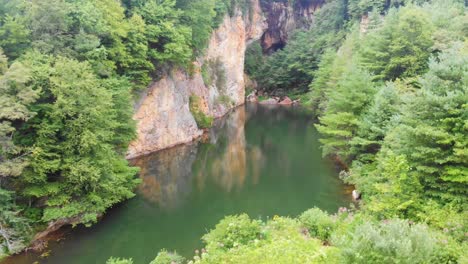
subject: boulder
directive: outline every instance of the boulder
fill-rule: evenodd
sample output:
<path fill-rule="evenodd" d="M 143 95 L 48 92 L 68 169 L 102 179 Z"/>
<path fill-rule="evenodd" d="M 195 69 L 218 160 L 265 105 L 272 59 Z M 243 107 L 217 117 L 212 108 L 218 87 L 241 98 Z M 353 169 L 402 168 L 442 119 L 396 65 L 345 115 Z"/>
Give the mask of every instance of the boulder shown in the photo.
<path fill-rule="evenodd" d="M 361 195 L 357 190 L 353 190 L 352 193 L 353 200 L 358 201 L 356 200 L 360 200 L 361 196 Z"/>
<path fill-rule="evenodd" d="M 293 102 L 290 98 L 286 96 L 281 102 L 278 103 L 281 105 L 289 105 L 293 104 Z"/>

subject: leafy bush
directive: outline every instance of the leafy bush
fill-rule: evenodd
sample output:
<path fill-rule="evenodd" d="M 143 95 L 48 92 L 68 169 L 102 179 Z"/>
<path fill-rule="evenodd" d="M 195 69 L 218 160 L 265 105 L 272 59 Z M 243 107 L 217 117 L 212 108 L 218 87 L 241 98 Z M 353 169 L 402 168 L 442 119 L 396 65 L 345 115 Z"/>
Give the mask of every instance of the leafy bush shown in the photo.
<path fill-rule="evenodd" d="M 293 263 L 337 263 L 339 250 L 334 247 L 327 247 L 323 246 L 321 241 L 312 239 L 301 231 L 301 223 L 295 219 L 275 216 L 273 219 L 264 224 L 260 224 L 260 221 L 252 221 L 245 215 L 223 219 L 216 229 L 219 231 L 225 230 L 221 233 L 233 233 L 224 231 L 230 227 L 236 230 L 236 233 L 241 230 L 249 234 L 247 240 L 248 242 L 226 250 L 215 246 L 219 243 L 215 240 L 209 239 L 206 252 L 201 255 L 201 258 L 197 256 L 193 259 L 195 263 L 267 263 L 275 264 L 282 263 L 286 264 Z M 220 227 L 221 223 L 225 226 Z M 213 242 L 215 247 L 212 247 Z"/>
<path fill-rule="evenodd" d="M 106 264 L 133 264 L 133 260 L 131 259 L 129 259 L 117 258 L 112 257 L 108 260 L 107 260 Z"/>
<path fill-rule="evenodd" d="M 366 222 L 358 226 L 347 235 L 336 237 L 333 238 L 333 244 L 341 249 L 341 254 L 343 263 L 411 263 L 449 263 L 456 260 L 457 256 L 455 256 L 450 248 L 444 245 L 448 238 L 441 237 L 440 234 L 430 230 L 426 224 L 412 224 L 407 220 L 396 220 L 388 220 L 378 223 Z"/>
<path fill-rule="evenodd" d="M 208 68 L 208 64 L 206 63 L 202 65 L 201 70 L 202 80 L 203 78 L 204 83 L 207 87 L 211 86 L 213 81 L 210 73 Z"/>
<path fill-rule="evenodd" d="M 222 95 L 218 97 L 217 100 L 218 103 L 223 105 L 227 107 L 230 107 L 234 105 L 234 103 L 230 97 L 226 95 Z"/>
<path fill-rule="evenodd" d="M 334 229 L 336 224 L 333 218 L 325 212 L 318 208 L 313 208 L 306 211 L 301 215 L 300 214 L 299 220 L 303 226 L 307 228 L 311 236 L 319 238 L 325 241 L 329 239 Z"/>
<path fill-rule="evenodd" d="M 242 214 L 235 216 L 227 216 L 216 225 L 215 229 L 211 231 L 202 238 L 210 247 L 216 247 L 225 249 L 229 249 L 240 245 L 244 245 L 252 242 L 260 237 L 261 233 L 261 221 L 257 220 L 251 220 L 247 214 Z"/>
<path fill-rule="evenodd" d="M 171 253 L 165 250 L 161 250 L 158 254 L 157 257 L 149 264 L 180 264 L 184 263 L 185 259 L 177 254 L 178 253 Z"/>

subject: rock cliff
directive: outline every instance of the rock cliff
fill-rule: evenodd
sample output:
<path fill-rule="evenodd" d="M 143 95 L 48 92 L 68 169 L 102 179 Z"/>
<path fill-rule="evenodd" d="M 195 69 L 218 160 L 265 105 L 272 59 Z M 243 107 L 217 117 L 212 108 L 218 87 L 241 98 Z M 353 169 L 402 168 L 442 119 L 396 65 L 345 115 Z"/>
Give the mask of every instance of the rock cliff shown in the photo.
<path fill-rule="evenodd" d="M 264 1 L 261 7 L 266 17 L 267 29 L 261 37 L 261 45 L 265 54 L 270 54 L 285 46 L 290 33 L 295 29 L 300 28 L 309 28 L 313 23 L 315 13 L 325 2 L 325 0 L 297 0 L 292 5 L 291 1 Z"/>
<path fill-rule="evenodd" d="M 218 29 L 213 32 L 207 49 L 203 57 L 194 62 L 194 72 L 189 74 L 181 70 L 175 70 L 168 72 L 158 81 L 152 84 L 136 105 L 134 118 L 137 122 L 137 139 L 130 144 L 127 154 L 127 158 L 132 158 L 183 143 L 191 141 L 202 134 L 190 112 L 189 101 L 190 96 L 196 96 L 200 98 L 202 111 L 207 115 L 214 117 L 220 117 L 227 113 L 231 108 L 244 103 L 244 53 L 249 42 L 260 38 L 266 27 L 265 21 L 258 0 L 252 0 L 251 14 L 243 14 L 239 11 L 232 17 L 226 16 Z"/>
<path fill-rule="evenodd" d="M 180 144 L 189 142 L 203 134 L 190 111 L 190 97 L 197 97 L 198 106 L 204 114 L 215 118 L 223 116 L 233 107 L 243 104 L 245 100 L 244 58 L 247 45 L 261 38 L 265 53 L 271 52 L 285 44 L 289 33 L 295 28 L 306 27 L 312 23 L 314 12 L 323 4 L 324 0 L 304 0 L 296 1 L 293 7 L 286 3 L 274 1 L 261 5 L 259 0 L 250 0 L 249 14 L 243 14 L 239 11 L 233 16 L 226 15 L 219 28 L 212 33 L 205 55 L 194 62 L 193 70 L 190 74 L 182 70 L 174 69 L 163 74 L 162 78 L 151 85 L 136 105 L 134 118 L 137 122 L 137 139 L 130 144 L 127 154 L 127 158 L 133 158 Z"/>

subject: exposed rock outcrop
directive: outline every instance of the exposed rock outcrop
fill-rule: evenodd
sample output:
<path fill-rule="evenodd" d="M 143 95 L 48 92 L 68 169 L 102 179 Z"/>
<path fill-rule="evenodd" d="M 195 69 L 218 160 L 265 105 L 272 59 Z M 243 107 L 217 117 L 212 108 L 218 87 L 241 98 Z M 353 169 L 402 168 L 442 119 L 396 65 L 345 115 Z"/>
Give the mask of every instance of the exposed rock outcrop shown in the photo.
<path fill-rule="evenodd" d="M 293 29 L 310 26 L 313 21 L 314 14 L 323 4 L 325 0 L 297 0 L 293 6 L 288 2 L 269 2 L 261 6 L 259 0 L 250 0 L 249 14 L 243 14 L 239 9 L 233 17 L 227 15 L 217 30 L 212 33 L 205 55 L 194 63 L 194 72 L 190 75 L 182 70 L 174 70 L 166 72 L 160 80 L 151 85 L 135 107 L 134 118 L 137 122 L 137 139 L 130 144 L 127 154 L 127 158 L 132 158 L 183 143 L 189 142 L 203 134 L 197 126 L 195 119 L 190 112 L 189 101 L 190 96 L 197 96 L 200 100 L 199 108 L 205 115 L 217 118 L 222 116 L 234 107 L 243 104 L 245 100 L 245 86 L 244 67 L 245 51 L 248 44 L 260 38 L 265 52 L 272 52 L 286 43 L 289 34 Z"/>
<path fill-rule="evenodd" d="M 313 22 L 315 12 L 325 3 L 325 0 L 299 0 L 293 5 L 288 1 L 282 2 L 278 1 L 278 2 L 269 1 L 262 4 L 262 8 L 267 18 L 267 22 L 268 26 L 261 38 L 261 43 L 263 50 L 266 54 L 270 54 L 285 46 L 290 33 L 295 29 L 300 28 L 308 28 Z"/>
<path fill-rule="evenodd" d="M 353 190 L 352 193 L 352 197 L 354 201 L 360 200 L 361 196 L 361 195 L 357 190 Z"/>
<path fill-rule="evenodd" d="M 293 104 L 293 102 L 290 98 L 286 96 L 286 97 L 279 102 L 280 105 L 289 105 Z"/>
<path fill-rule="evenodd" d="M 193 94 L 201 99 L 201 110 L 207 115 L 215 117 L 221 117 L 234 107 L 243 104 L 245 99 L 244 66 L 245 51 L 248 43 L 259 38 L 266 28 L 260 5 L 258 0 L 252 0 L 251 14 L 245 16 L 239 11 L 232 17 L 226 16 L 218 29 L 213 32 L 207 49 L 203 58 L 199 58 L 194 64 L 195 71 L 191 76 L 181 70 L 174 70 L 163 75 L 161 79 L 152 85 L 136 106 L 134 118 L 137 122 L 137 139 L 130 144 L 127 154 L 127 158 L 132 158 L 183 143 L 191 141 L 202 134 L 189 110 L 189 99 Z M 210 75 L 208 80 L 203 80 L 203 75 Z"/>

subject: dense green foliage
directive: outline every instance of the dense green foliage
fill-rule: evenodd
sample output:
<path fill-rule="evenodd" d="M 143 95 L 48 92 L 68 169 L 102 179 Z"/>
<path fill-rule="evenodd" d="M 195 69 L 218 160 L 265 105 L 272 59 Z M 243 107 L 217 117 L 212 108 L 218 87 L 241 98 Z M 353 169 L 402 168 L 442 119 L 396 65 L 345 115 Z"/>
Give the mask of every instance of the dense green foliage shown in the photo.
<path fill-rule="evenodd" d="M 335 227 L 335 222 L 329 217 L 327 213 L 324 212 L 317 208 L 312 208 L 300 215 L 299 220 L 302 225 L 307 228 L 308 232 L 314 237 L 319 238 L 324 241 L 328 241 Z"/>
<path fill-rule="evenodd" d="M 132 118 L 132 92 L 147 86 L 166 67 L 188 67 L 196 56 L 202 53 L 213 31 L 222 21 L 227 13 L 233 15 L 238 9 L 247 14 L 249 2 L 244 0 L 231 1 L 225 0 L 121 0 L 60 0 L 42 1 L 0 0 L 0 210 L 0 255 L 17 252 L 26 246 L 34 232 L 42 229 L 51 221 L 91 224 L 111 206 L 133 196 L 132 189 L 138 184 L 135 179 L 136 169 L 129 167 L 123 156 L 128 144 L 135 134 Z M 201 127 L 210 127 L 212 119 L 195 108 L 197 121 Z M 215 80 L 218 84 L 224 80 L 217 71 Z"/>
<path fill-rule="evenodd" d="M 392 10 L 377 26 L 364 35 L 352 32 L 335 56 L 329 54 L 317 79 L 311 84 L 314 103 L 322 104 L 318 109 L 320 123 L 317 127 L 322 135 L 325 155 L 335 155 L 344 162 L 352 166 L 347 181 L 355 184 L 365 195 L 365 207 L 380 217 L 407 217 L 422 221 L 434 221 L 443 226 L 430 212 L 441 211 L 466 213 L 467 181 L 466 128 L 467 74 L 468 74 L 466 44 L 467 35 L 464 23 L 460 22 L 467 17 L 463 5 L 455 2 L 449 3 L 436 2 L 419 6 L 412 5 Z M 339 67 L 340 61 L 348 61 L 343 71 Z M 437 38 L 441 35 L 447 36 L 442 41 Z M 383 85 L 382 80 L 390 81 Z"/>
<path fill-rule="evenodd" d="M 427 223 L 436 228 L 445 230 L 459 243 L 466 244 L 467 221 L 468 159 L 466 152 L 468 142 L 466 122 L 467 118 L 468 64 L 466 20 L 467 16 L 464 4 L 458 1 L 434 1 L 417 5 L 407 5 L 398 9 L 390 9 L 385 17 L 377 16 L 365 34 L 355 28 L 351 28 L 346 40 L 338 50 L 325 53 L 311 85 L 310 101 L 320 122 L 318 126 L 325 156 L 333 156 L 349 167 L 341 175 L 346 182 L 354 184 L 363 195 L 362 212 L 371 214 L 378 219 L 398 217 Z"/>
<path fill-rule="evenodd" d="M 168 252 L 164 250 L 162 250 L 158 253 L 157 257 L 149 264 L 182 264 L 185 260 L 184 258 L 174 253 Z"/>
<path fill-rule="evenodd" d="M 184 261 L 174 253 L 170 254 L 163 250 L 157 257 L 165 256 L 166 261 L 156 262 L 167 264 L 171 263 L 168 257 L 172 256 L 172 263 L 377 263 L 454 263 L 463 261 L 463 255 L 462 248 L 458 245 L 446 234 L 431 229 L 425 224 L 415 224 L 405 220 L 395 219 L 383 221 L 376 221 L 370 217 L 343 210 L 333 216 L 315 208 L 306 212 L 298 218 L 286 218 L 276 216 L 272 219 L 265 222 L 258 220 L 252 220 L 246 215 L 228 216 L 203 237 L 206 247 L 197 252 L 192 260 Z M 326 240 L 323 236 L 323 232 L 316 233 L 309 230 L 321 230 L 327 233 Z"/>
<path fill-rule="evenodd" d="M 35 110 L 36 115 L 18 131 L 17 144 L 30 149 L 29 164 L 24 170 L 20 178 L 23 196 L 32 199 L 47 199 L 41 221 L 57 220 L 66 217 L 80 216 L 84 223 L 95 221 L 98 215 L 111 205 L 133 196 L 131 190 L 134 184 L 132 179 L 137 171 L 127 167 L 127 163 L 119 154 L 133 136 L 132 124 L 130 120 L 131 107 L 128 102 L 130 85 L 126 81 L 117 79 L 97 79 L 89 64 L 61 57 L 51 57 L 39 54 L 29 53 L 25 57 L 24 63 L 31 66 L 33 86 L 42 83 L 40 87 L 42 100 L 29 106 Z"/>

